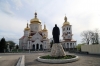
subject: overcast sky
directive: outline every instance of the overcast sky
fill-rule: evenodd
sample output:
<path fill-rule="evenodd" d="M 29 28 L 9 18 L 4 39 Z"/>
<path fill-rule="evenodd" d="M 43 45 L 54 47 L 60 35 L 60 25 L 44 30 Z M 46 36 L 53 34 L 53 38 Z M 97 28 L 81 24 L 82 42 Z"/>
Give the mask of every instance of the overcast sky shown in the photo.
<path fill-rule="evenodd" d="M 100 29 L 100 0 L 0 0 L 0 38 L 5 37 L 6 40 L 12 40 L 18 44 L 19 42 L 19 38 L 23 36 L 23 32 L 25 27 L 26 27 L 27 21 L 28 19 L 28 23 L 30 23 L 30 19 L 34 18 L 34 14 L 35 10 L 37 13 L 37 17 L 41 20 L 43 26 L 44 22 L 45 22 L 46 25 L 49 33 L 49 37 L 47 38 L 51 38 L 52 36 L 52 28 L 53 28 L 55 24 L 57 24 L 61 30 L 60 29 L 61 34 L 60 36 L 62 35 L 62 30 L 61 28 L 63 24 L 64 20 L 65 13 L 66 15 L 68 20 L 72 26 L 73 34 L 74 34 L 73 37 L 74 40 L 77 40 L 77 43 L 81 43 L 81 39 L 82 39 L 80 35 L 81 32 L 85 30 L 93 30 L 97 28 Z M 63 39 L 62 38 L 62 37 L 59 38 Z"/>

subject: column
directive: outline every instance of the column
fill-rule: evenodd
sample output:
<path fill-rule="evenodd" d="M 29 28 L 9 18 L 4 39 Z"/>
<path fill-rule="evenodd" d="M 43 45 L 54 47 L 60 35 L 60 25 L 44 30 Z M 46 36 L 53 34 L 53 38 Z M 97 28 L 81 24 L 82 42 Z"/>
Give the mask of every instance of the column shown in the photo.
<path fill-rule="evenodd" d="M 28 42 L 28 50 L 29 48 L 29 40 Z"/>
<path fill-rule="evenodd" d="M 29 43 L 27 41 L 28 45 L 27 43 L 27 50 L 28 48 Z"/>
<path fill-rule="evenodd" d="M 74 43 L 72 43 L 72 47 L 74 51 Z"/>
<path fill-rule="evenodd" d="M 30 40 L 30 49 L 32 49 L 33 45 L 32 47 L 32 42 Z"/>
<path fill-rule="evenodd" d="M 39 45 L 39 50 L 40 48 L 40 43 Z"/>
<path fill-rule="evenodd" d="M 69 49 L 70 47 L 70 42 L 69 44 Z"/>
<path fill-rule="evenodd" d="M 68 43 L 68 50 L 70 50 L 70 43 Z"/>

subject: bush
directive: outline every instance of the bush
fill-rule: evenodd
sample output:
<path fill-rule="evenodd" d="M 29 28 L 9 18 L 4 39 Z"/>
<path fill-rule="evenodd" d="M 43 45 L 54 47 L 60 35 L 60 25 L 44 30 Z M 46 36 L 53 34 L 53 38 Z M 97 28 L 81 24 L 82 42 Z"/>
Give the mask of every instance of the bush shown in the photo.
<path fill-rule="evenodd" d="M 51 57 L 53 56 L 45 55 L 47 56 L 42 56 L 39 58 L 46 59 L 68 59 L 75 58 L 77 56 L 71 55 L 62 56 L 56 57 Z"/>
<path fill-rule="evenodd" d="M 78 51 L 81 51 L 81 46 L 85 44 L 78 44 L 76 47 Z"/>

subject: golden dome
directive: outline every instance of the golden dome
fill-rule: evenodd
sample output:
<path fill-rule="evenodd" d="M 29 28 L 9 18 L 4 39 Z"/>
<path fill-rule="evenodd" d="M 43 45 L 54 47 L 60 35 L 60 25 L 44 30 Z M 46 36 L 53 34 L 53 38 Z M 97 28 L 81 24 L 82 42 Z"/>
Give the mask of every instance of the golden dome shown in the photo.
<path fill-rule="evenodd" d="M 63 26 L 67 25 L 71 25 L 70 24 L 67 20 L 67 19 L 66 15 L 64 19 L 65 21 L 63 24 Z"/>
<path fill-rule="evenodd" d="M 69 22 L 65 22 L 64 21 L 63 26 L 67 25 L 71 25 L 70 24 Z"/>
<path fill-rule="evenodd" d="M 44 23 L 44 29 L 41 31 L 45 32 L 43 31 L 49 31 L 46 29 L 46 25 Z"/>
<path fill-rule="evenodd" d="M 27 25 L 25 29 L 23 30 L 26 31 L 31 29 L 28 27 L 28 22 Z"/>
<path fill-rule="evenodd" d="M 28 36 L 28 38 L 32 38 L 32 36 Z"/>
<path fill-rule="evenodd" d="M 35 17 L 29 21 L 31 22 L 29 23 L 40 23 L 41 25 L 41 21 L 37 18 L 37 13 L 35 11 Z"/>

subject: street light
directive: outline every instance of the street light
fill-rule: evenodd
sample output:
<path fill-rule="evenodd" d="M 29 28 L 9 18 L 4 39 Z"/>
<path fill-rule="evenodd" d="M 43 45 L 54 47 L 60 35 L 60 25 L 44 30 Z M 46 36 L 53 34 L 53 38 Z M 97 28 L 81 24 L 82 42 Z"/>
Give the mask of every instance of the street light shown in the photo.
<path fill-rule="evenodd" d="M 32 37 L 33 36 L 28 36 L 29 40 L 29 52 L 30 54 L 30 41 L 32 40 L 30 40 Z"/>

